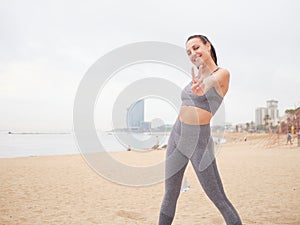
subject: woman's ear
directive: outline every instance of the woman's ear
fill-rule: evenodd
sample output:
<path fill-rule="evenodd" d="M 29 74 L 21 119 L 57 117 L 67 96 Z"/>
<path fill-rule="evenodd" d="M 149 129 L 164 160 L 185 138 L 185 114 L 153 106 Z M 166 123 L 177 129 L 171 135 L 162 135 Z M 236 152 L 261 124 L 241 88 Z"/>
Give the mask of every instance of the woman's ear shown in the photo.
<path fill-rule="evenodd" d="M 206 45 L 210 53 L 211 49 L 211 45 L 210 42 L 208 42 L 204 45 Z"/>

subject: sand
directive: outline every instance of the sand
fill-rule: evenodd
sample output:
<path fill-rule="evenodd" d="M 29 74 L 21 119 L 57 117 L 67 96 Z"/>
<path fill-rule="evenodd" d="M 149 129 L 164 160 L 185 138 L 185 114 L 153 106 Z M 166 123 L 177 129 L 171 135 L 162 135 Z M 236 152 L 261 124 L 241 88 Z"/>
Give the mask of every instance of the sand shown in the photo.
<path fill-rule="evenodd" d="M 114 183 L 102 177 L 89 167 L 81 155 L 66 155 L 62 156 L 28 157 L 22 158 L 0 159 L 0 224 L 84 224 L 117 225 L 138 224 L 153 225 L 157 224 L 160 205 L 164 191 L 164 183 L 160 183 L 144 187 L 131 187 Z M 247 142 L 242 141 L 244 134 L 227 134 L 228 142 L 218 149 L 217 156 L 217 161 L 226 194 L 238 211 L 245 225 L 255 224 L 266 225 L 300 225 L 300 148 L 295 145 L 285 145 L 284 137 L 248 134 Z M 219 212 L 206 196 L 201 187 L 190 164 L 185 174 L 191 186 L 190 191 L 180 194 L 174 225 L 220 225 L 225 224 Z M 140 165 L 147 165 L 164 160 L 165 150 L 157 150 L 144 154 L 132 152 L 111 153 L 113 157 L 128 164 L 136 162 Z"/>

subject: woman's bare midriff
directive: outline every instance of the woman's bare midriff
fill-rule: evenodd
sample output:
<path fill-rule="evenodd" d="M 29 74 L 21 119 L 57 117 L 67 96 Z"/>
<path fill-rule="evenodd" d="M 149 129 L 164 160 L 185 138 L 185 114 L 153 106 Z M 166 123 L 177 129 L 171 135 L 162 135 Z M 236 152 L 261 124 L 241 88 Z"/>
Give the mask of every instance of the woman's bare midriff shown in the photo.
<path fill-rule="evenodd" d="M 204 125 L 209 124 L 212 117 L 212 113 L 200 108 L 192 106 L 181 106 L 179 114 L 179 120 L 184 123 L 186 124 L 195 125 Z"/>

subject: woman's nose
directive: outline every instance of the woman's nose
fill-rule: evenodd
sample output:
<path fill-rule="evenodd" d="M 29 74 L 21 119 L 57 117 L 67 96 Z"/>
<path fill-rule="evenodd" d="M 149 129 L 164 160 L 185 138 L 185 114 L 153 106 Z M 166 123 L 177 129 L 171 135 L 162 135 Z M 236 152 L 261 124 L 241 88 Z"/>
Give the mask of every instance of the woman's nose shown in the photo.
<path fill-rule="evenodd" d="M 194 58 L 196 54 L 197 53 L 193 50 L 192 52 L 191 50 L 191 58 Z"/>

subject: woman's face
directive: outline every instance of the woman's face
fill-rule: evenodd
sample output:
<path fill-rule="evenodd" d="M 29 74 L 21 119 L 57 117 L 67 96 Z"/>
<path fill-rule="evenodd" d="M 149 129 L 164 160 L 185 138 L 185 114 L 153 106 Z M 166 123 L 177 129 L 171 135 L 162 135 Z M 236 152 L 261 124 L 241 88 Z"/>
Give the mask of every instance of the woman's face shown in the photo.
<path fill-rule="evenodd" d="M 205 44 L 202 42 L 200 38 L 191 38 L 186 44 L 186 51 L 189 58 L 192 63 L 198 67 L 204 62 L 206 61 L 208 57 L 211 57 L 210 52 L 210 43 L 208 42 Z"/>

